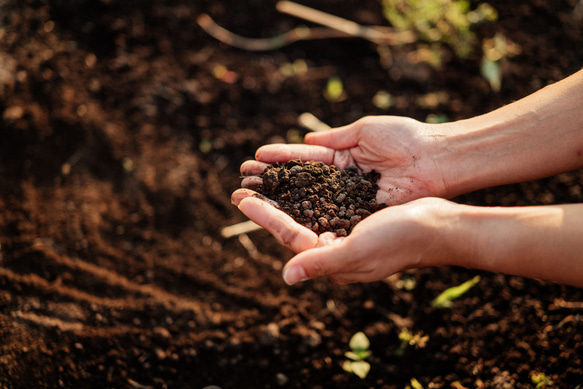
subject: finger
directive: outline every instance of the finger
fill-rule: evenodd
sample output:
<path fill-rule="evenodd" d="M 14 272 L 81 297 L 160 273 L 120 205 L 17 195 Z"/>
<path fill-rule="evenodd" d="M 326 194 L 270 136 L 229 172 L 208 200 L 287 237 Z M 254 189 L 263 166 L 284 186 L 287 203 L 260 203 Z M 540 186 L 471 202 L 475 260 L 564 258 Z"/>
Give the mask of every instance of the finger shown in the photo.
<path fill-rule="evenodd" d="M 254 191 L 249 189 L 243 188 L 244 189 L 239 189 L 233 192 L 231 196 L 231 203 L 236 206 L 238 207 L 242 199 L 246 198 L 247 197 L 253 197 L 257 195 L 258 193 Z"/>
<path fill-rule="evenodd" d="M 285 282 L 289 285 L 318 277 L 325 276 L 333 277 L 337 273 L 345 272 L 345 268 L 350 260 L 350 255 L 342 243 L 340 243 L 301 252 L 297 255 L 286 264 L 283 270 L 283 277 Z"/>
<path fill-rule="evenodd" d="M 295 144 L 291 145 L 283 144 L 272 144 L 260 147 L 256 153 L 256 160 L 268 163 L 281 162 L 287 162 L 294 159 L 298 159 L 304 161 L 320 161 L 326 164 L 332 164 L 334 157 L 334 150 L 326 147 L 309 145 Z"/>
<path fill-rule="evenodd" d="M 254 188 L 262 185 L 263 184 L 263 180 L 261 177 L 255 176 L 244 177 L 241 183 L 242 188 Z"/>
<path fill-rule="evenodd" d="M 281 244 L 295 252 L 301 252 L 315 247 L 319 237 L 311 230 L 297 223 L 288 215 L 267 202 L 252 196 L 245 196 L 239 202 L 238 207 L 245 215 L 271 233 Z"/>
<path fill-rule="evenodd" d="M 241 201 L 246 198 L 251 197 L 256 198 L 270 204 L 273 208 L 277 209 L 279 208 L 278 203 L 274 201 L 263 195 L 251 189 L 247 188 L 242 188 L 237 190 L 232 194 L 231 198 L 231 202 L 238 207 Z"/>
<path fill-rule="evenodd" d="M 247 160 L 241 165 L 240 170 L 242 176 L 256 176 L 261 175 L 264 171 L 270 164 L 253 160 Z"/>
<path fill-rule="evenodd" d="M 323 146 L 329 148 L 339 150 L 348 149 L 358 145 L 359 133 L 358 127 L 353 124 L 323 132 L 311 133 L 306 134 L 305 139 L 305 144 Z"/>

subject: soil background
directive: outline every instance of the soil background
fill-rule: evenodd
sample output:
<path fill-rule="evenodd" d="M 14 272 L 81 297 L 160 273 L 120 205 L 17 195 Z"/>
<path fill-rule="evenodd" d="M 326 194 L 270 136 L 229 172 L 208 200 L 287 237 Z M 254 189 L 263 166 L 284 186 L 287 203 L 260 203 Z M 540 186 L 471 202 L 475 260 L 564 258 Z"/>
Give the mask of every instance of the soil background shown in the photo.
<path fill-rule="evenodd" d="M 443 114 L 453 121 L 490 111 L 571 74 L 583 67 L 581 3 L 574 0 L 489 1 L 499 12 L 499 22 L 478 27 L 479 38 L 501 33 L 521 47 L 521 54 L 503 61 L 503 88 L 496 94 L 479 74 L 479 54 L 464 60 L 452 59 L 439 70 L 409 62 L 412 46 L 393 50 L 393 66 L 383 67 L 375 45 L 355 38 L 302 42 L 271 52 L 249 52 L 222 45 L 202 31 L 194 21 L 203 12 L 231 31 L 251 37 L 273 36 L 303 22 L 276 12 L 273 1 L 99 0 L 3 0 L 0 9 L 0 388 L 203 388 L 212 384 L 224 388 L 403 388 L 415 377 L 425 388 L 448 388 L 457 381 L 467 388 L 530 388 L 532 373 L 541 371 L 553 381 L 551 387 L 574 388 L 583 384 L 581 302 L 582 290 L 535 280 L 447 267 L 409 271 L 379 283 L 337 286 L 323 279 L 288 288 L 281 279 L 281 267 L 292 255 L 263 230 L 224 240 L 220 229 L 246 219 L 230 202 L 230 193 L 240 186 L 239 165 L 265 142 L 297 142 L 305 132 L 297 123 L 298 114 L 309 111 L 331 126 L 345 125 L 365 115 L 390 114 L 425 120 L 429 114 Z M 581 170 L 537 181 L 484 190 L 455 199 L 468 204 L 507 206 L 583 202 Z M 308 5 L 366 24 L 385 24 L 378 1 L 313 0 Z M 371 340 L 371 371 L 365 381 L 340 369 L 351 334 L 363 330 Z M 483 280 L 448 310 L 430 308 L 430 301 L 444 289 L 469 279 L 479 273 Z M 409 347 L 397 357 L 401 327 L 430 336 L 426 348 Z M 334 75 L 343 81 L 347 99 L 332 104 L 321 95 L 328 79 Z M 371 99 L 381 89 L 395 96 L 395 105 L 387 110 L 377 109 Z M 298 60 L 306 61 L 308 72 L 285 77 L 279 69 Z M 401 288 L 413 280 L 415 289 Z"/>

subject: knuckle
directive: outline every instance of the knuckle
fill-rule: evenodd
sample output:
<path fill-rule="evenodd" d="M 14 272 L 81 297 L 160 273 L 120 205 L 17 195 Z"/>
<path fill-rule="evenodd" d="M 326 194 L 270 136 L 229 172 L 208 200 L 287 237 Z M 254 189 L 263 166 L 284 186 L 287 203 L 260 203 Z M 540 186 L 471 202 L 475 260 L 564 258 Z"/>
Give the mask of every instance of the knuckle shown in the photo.
<path fill-rule="evenodd" d="M 356 124 L 362 128 L 362 127 L 366 127 L 368 125 L 372 124 L 372 122 L 376 120 L 375 119 L 373 116 L 365 116 L 361 118 L 354 124 Z"/>
<path fill-rule="evenodd" d="M 339 166 L 345 167 L 351 164 L 353 160 L 350 150 L 335 150 L 333 160 L 333 164 Z"/>
<path fill-rule="evenodd" d="M 308 276 L 308 277 L 312 278 L 329 275 L 328 274 L 328 268 L 326 265 L 325 260 L 319 257 L 314 257 L 310 262 L 309 268 L 305 269 Z"/>
<path fill-rule="evenodd" d="M 296 239 L 298 235 L 298 231 L 295 229 L 291 229 L 287 228 L 289 229 L 283 229 L 280 233 L 279 235 L 281 243 L 285 246 L 289 248 L 292 248 L 293 244 Z"/>

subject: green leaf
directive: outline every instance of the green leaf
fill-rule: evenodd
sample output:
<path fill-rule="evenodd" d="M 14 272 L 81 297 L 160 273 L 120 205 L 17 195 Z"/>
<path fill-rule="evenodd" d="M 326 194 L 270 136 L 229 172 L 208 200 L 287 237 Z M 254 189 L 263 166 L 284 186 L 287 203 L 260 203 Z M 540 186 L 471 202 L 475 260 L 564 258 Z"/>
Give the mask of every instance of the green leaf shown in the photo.
<path fill-rule="evenodd" d="M 485 57 L 482 60 L 480 70 L 482 75 L 489 83 L 493 91 L 499 92 L 501 88 L 502 76 L 500 65 L 498 61 L 494 61 Z"/>
<path fill-rule="evenodd" d="M 369 357 L 372 353 L 370 350 L 363 350 L 365 351 L 360 351 L 356 352 L 356 355 L 360 358 L 358 359 L 363 360 Z"/>
<path fill-rule="evenodd" d="M 360 358 L 358 354 L 354 352 L 350 351 L 344 353 L 345 357 L 354 361 L 357 361 L 363 359 L 361 358 Z"/>
<path fill-rule="evenodd" d="M 363 332 L 356 332 L 352 337 L 349 342 L 349 345 L 350 349 L 356 352 L 361 351 L 367 351 L 370 346 L 370 344 L 369 340 Z"/>
<path fill-rule="evenodd" d="M 343 362 L 342 366 L 343 370 L 349 373 L 353 373 L 352 365 L 353 361 L 349 361 L 347 360 Z"/>
<path fill-rule="evenodd" d="M 535 372 L 531 374 L 531 380 L 533 384 L 535 384 L 537 389 L 540 389 L 552 384 L 552 380 L 545 374 L 541 372 Z"/>
<path fill-rule="evenodd" d="M 420 382 L 415 378 L 412 378 L 410 381 L 412 389 L 424 389 Z"/>
<path fill-rule="evenodd" d="M 445 123 L 449 121 L 449 120 L 448 116 L 445 114 L 429 114 L 428 116 L 427 114 L 426 121 L 428 123 L 434 123 L 432 124 Z"/>
<path fill-rule="evenodd" d="M 349 351 L 345 353 L 345 356 L 350 359 L 357 361 L 359 360 L 363 360 L 369 357 L 372 353 L 371 351 L 367 350 L 365 351 Z"/>
<path fill-rule="evenodd" d="M 371 367 L 369 363 L 365 361 L 352 361 L 354 362 L 350 362 L 352 373 L 356 375 L 362 379 L 365 379 L 368 374 L 370 371 Z"/>
<path fill-rule="evenodd" d="M 452 304 L 452 300 L 459 298 L 480 281 L 480 276 L 475 276 L 474 278 L 463 283 L 457 286 L 452 287 L 445 290 L 432 301 L 431 304 L 432 307 L 441 308 L 451 308 Z"/>
<path fill-rule="evenodd" d="M 324 91 L 324 96 L 328 101 L 333 102 L 341 101 L 344 96 L 344 89 L 342 81 L 337 77 L 331 77 L 328 81 L 326 87 Z"/>

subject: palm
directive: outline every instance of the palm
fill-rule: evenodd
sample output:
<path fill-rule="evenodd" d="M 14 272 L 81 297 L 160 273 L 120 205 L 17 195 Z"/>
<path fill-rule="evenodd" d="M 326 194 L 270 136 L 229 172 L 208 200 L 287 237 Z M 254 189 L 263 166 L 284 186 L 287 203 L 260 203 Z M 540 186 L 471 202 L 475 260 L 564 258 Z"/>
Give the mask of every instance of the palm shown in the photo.
<path fill-rule="evenodd" d="M 328 132 L 307 134 L 306 145 L 268 145 L 259 149 L 256 156 L 257 161 L 249 161 L 243 164 L 241 170 L 243 175 L 248 177 L 241 183 L 245 187 L 252 187 L 262 182 L 258 177 L 269 163 L 286 162 L 292 159 L 317 160 L 343 168 L 353 165 L 366 172 L 373 170 L 381 173 L 377 201 L 391 205 L 401 204 L 416 199 L 429 196 L 446 197 L 446 189 L 438 167 L 431 158 L 435 148 L 430 126 L 411 119 L 399 117 L 368 117 L 349 126 Z"/>
<path fill-rule="evenodd" d="M 342 151 L 335 151 L 332 163 L 342 168 L 352 164 L 357 166 L 364 171 L 374 170 L 380 173 L 378 201 L 392 205 L 404 203 L 418 198 L 430 196 L 445 197 L 445 187 L 438 168 L 430 157 L 434 146 L 425 124 L 410 119 L 402 118 L 380 118 L 371 118 L 355 124 L 357 134 L 356 145 Z M 388 128 L 387 119 L 392 122 Z M 317 137 L 311 141 L 318 141 Z"/>

